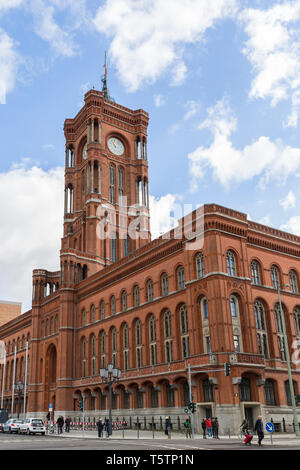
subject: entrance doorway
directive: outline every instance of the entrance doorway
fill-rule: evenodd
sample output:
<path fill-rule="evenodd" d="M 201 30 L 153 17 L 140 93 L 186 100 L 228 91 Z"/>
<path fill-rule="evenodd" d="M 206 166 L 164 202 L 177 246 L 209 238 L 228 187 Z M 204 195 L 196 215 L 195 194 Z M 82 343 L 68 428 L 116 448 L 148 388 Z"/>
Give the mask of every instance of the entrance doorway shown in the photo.
<path fill-rule="evenodd" d="M 249 428 L 249 430 L 253 431 L 254 429 L 254 422 L 253 411 L 253 407 L 246 407 L 244 408 L 245 414 L 245 418 L 248 422 Z"/>

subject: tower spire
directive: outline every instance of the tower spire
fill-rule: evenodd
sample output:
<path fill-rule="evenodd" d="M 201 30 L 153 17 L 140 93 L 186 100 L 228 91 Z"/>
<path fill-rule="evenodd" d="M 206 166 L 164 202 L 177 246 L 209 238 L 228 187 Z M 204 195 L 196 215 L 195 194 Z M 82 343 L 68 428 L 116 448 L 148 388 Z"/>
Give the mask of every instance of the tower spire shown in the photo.
<path fill-rule="evenodd" d="M 112 101 L 114 101 L 112 97 L 110 96 L 107 84 L 107 55 L 105 50 L 105 56 L 104 71 L 104 75 L 101 81 L 102 81 L 103 85 L 102 88 L 102 92 L 104 96 L 105 99 Z"/>

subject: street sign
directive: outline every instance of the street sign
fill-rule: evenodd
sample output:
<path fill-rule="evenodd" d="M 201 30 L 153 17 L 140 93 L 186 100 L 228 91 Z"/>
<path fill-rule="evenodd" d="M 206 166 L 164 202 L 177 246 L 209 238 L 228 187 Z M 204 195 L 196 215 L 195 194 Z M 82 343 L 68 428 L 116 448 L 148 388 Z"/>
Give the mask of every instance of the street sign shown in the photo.
<path fill-rule="evenodd" d="M 274 432 L 274 424 L 272 422 L 268 422 L 267 424 L 266 422 L 265 428 L 267 432 L 272 433 Z"/>
<path fill-rule="evenodd" d="M 53 404 L 51 403 L 49 403 L 49 410 L 50 412 L 53 411 Z"/>

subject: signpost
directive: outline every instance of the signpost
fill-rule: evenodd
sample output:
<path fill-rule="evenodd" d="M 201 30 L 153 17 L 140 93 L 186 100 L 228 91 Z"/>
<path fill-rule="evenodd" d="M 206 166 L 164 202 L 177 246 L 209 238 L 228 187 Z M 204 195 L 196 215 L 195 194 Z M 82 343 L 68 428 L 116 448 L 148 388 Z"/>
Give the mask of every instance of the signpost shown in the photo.
<path fill-rule="evenodd" d="M 267 422 L 265 425 L 265 427 L 266 431 L 270 433 L 271 440 L 271 444 L 273 444 L 272 436 L 274 431 L 274 424 L 271 422 Z"/>

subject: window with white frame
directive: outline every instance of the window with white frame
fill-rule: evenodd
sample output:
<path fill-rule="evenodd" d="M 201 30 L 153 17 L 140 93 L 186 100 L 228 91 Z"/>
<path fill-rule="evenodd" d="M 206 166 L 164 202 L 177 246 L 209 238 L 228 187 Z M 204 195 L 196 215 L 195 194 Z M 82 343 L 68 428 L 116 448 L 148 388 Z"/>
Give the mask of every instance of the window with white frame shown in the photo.
<path fill-rule="evenodd" d="M 172 342 L 172 335 L 171 318 L 171 314 L 169 310 L 167 310 L 164 315 L 164 324 L 165 354 L 165 358 L 166 362 L 170 363 L 173 359 Z"/>
<path fill-rule="evenodd" d="M 168 295 L 168 277 L 166 273 L 163 273 L 161 277 L 161 284 L 162 292 L 162 296 L 164 296 Z"/>
<path fill-rule="evenodd" d="M 185 280 L 184 269 L 182 266 L 178 268 L 177 272 L 177 276 L 178 290 L 183 290 L 185 287 Z"/>
<path fill-rule="evenodd" d="M 189 335 L 188 332 L 188 316 L 187 309 L 186 305 L 182 305 L 179 312 L 180 320 L 181 344 L 182 346 L 182 358 L 184 359 L 190 355 Z"/>
<path fill-rule="evenodd" d="M 298 288 L 297 275 L 295 271 L 293 270 L 291 270 L 289 274 L 290 283 L 291 291 L 294 293 L 298 293 Z"/>
<path fill-rule="evenodd" d="M 198 253 L 196 257 L 196 266 L 197 278 L 200 279 L 204 277 L 205 276 L 205 272 L 204 257 L 202 253 Z"/>
<path fill-rule="evenodd" d="M 151 315 L 150 319 L 149 320 L 149 334 L 150 354 L 150 363 L 152 366 L 157 364 L 156 363 L 156 324 L 154 315 Z"/>
<path fill-rule="evenodd" d="M 259 263 L 256 261 L 252 261 L 251 266 L 251 274 L 252 284 L 256 285 L 260 285 L 261 283 L 260 274 L 260 270 Z"/>
<path fill-rule="evenodd" d="M 279 273 L 278 268 L 274 265 L 272 265 L 271 268 L 271 280 L 273 288 L 278 289 L 279 289 L 280 284 L 279 281 Z"/>
<path fill-rule="evenodd" d="M 257 300 L 254 304 L 255 319 L 257 332 L 257 337 L 259 349 L 259 353 L 264 355 L 265 358 L 269 358 L 268 345 L 267 333 L 265 313 L 264 307 L 261 301 Z"/>
<path fill-rule="evenodd" d="M 235 276 L 237 275 L 236 262 L 236 258 L 234 253 L 230 250 L 226 252 L 226 260 L 227 274 L 231 276 Z"/>
<path fill-rule="evenodd" d="M 279 303 L 278 302 L 275 306 L 274 312 L 275 316 L 275 321 L 277 336 L 278 347 L 281 360 L 285 361 L 286 359 L 284 341 L 283 327 L 281 315 L 281 308 Z"/>

